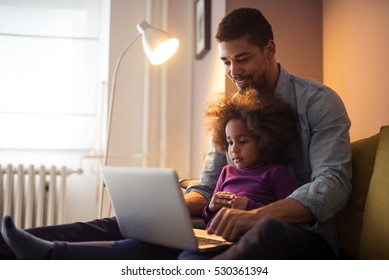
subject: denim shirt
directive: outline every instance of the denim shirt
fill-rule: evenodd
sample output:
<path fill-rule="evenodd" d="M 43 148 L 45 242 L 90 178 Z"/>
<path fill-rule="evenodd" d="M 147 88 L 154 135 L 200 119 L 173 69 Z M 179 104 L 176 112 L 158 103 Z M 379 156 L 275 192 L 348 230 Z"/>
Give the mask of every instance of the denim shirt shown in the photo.
<path fill-rule="evenodd" d="M 298 112 L 300 135 L 300 146 L 295 161 L 288 166 L 299 187 L 288 197 L 299 201 L 311 210 L 316 219 L 315 223 L 297 225 L 324 237 L 337 254 L 339 250 L 339 244 L 336 225 L 335 215 L 345 207 L 351 193 L 351 150 L 349 132 L 351 123 L 344 105 L 338 94 L 328 87 L 313 80 L 301 78 L 287 72 L 280 64 L 280 73 L 275 91 L 275 95 L 287 102 Z M 213 146 L 205 159 L 203 168 L 200 178 L 200 182 L 192 184 L 187 188 L 186 192 L 196 191 L 209 199 L 211 198 L 219 175 L 223 166 L 229 163 L 226 155 L 217 153 Z"/>

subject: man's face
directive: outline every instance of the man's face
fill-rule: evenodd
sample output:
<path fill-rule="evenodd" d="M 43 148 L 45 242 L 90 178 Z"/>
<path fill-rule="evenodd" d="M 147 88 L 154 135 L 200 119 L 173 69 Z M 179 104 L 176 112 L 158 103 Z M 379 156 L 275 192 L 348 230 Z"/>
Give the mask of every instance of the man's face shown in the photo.
<path fill-rule="evenodd" d="M 220 43 L 219 48 L 220 58 L 224 64 L 226 74 L 236 85 L 241 93 L 248 87 L 253 87 L 259 91 L 268 89 L 269 77 L 269 70 L 270 62 L 269 55 L 267 55 L 267 48 L 265 47 L 263 52 L 259 47 L 248 42 L 245 37 L 242 38 Z"/>

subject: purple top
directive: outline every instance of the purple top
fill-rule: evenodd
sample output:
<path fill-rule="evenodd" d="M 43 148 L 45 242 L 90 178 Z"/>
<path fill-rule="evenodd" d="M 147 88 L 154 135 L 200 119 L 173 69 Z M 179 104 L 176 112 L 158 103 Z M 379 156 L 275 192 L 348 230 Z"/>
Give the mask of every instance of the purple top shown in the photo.
<path fill-rule="evenodd" d="M 225 165 L 218 179 L 214 193 L 221 191 L 231 192 L 239 196 L 245 197 L 249 199 L 246 208 L 246 210 L 254 209 L 270 203 L 288 197 L 296 188 L 296 184 L 289 171 L 285 166 L 278 164 L 271 164 L 253 169 L 240 169 L 233 165 Z M 208 210 L 208 203 L 203 212 L 203 217 L 208 225 L 216 213 Z"/>

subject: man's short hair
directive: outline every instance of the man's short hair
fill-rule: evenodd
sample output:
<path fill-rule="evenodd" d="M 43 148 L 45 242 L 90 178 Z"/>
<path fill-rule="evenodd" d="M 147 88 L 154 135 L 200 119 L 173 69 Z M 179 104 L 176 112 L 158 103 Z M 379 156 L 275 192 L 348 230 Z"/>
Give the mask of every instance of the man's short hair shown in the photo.
<path fill-rule="evenodd" d="M 259 10 L 251 8 L 240 8 L 231 12 L 223 18 L 219 24 L 216 36 L 216 40 L 220 43 L 221 42 L 227 42 L 231 40 L 235 40 L 244 37 L 251 43 L 258 46 L 262 51 L 269 40 L 273 40 L 273 33 L 271 25 Z"/>

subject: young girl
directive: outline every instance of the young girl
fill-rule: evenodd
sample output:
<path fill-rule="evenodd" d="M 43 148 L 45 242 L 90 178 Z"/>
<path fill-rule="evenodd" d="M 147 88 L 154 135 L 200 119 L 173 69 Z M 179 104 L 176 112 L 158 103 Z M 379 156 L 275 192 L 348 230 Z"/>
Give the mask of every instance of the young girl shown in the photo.
<path fill-rule="evenodd" d="M 204 211 L 204 218 L 209 222 L 217 211 L 223 207 L 233 207 L 249 210 L 287 196 L 295 189 L 295 184 L 285 165 L 293 156 L 298 135 L 294 113 L 287 104 L 270 96 L 259 96 L 253 89 L 242 95 L 238 94 L 230 99 L 226 97 L 212 104 L 207 113 L 209 129 L 213 132 L 213 137 L 217 148 L 222 151 L 227 151 L 233 164 L 226 166 L 219 179 L 214 195 Z M 26 259 L 115 259 L 170 259 L 177 258 L 181 252 L 180 258 L 191 256 L 189 251 L 182 252 L 178 250 L 128 239 L 115 241 L 85 242 L 74 243 L 68 242 L 52 242 L 41 239 L 15 227 L 10 217 L 4 217 L 3 222 L 3 230 L 2 234 L 6 242 L 19 258 Z"/>
<path fill-rule="evenodd" d="M 254 90 L 249 90 L 243 94 L 236 94 L 231 98 L 223 95 L 220 100 L 211 103 L 206 113 L 208 120 L 208 128 L 212 133 L 216 149 L 220 152 L 227 152 L 229 158 L 232 163 L 224 167 L 217 183 L 212 199 L 204 209 L 203 216 L 208 225 L 218 210 L 224 207 L 238 208 L 244 210 L 250 210 L 286 197 L 294 191 L 296 185 L 285 164 L 289 163 L 293 158 L 296 148 L 299 135 L 296 116 L 295 112 L 290 108 L 288 104 L 272 96 L 260 95 Z"/>

